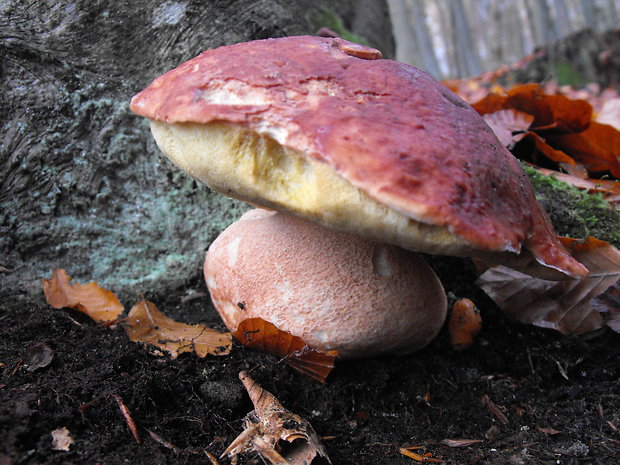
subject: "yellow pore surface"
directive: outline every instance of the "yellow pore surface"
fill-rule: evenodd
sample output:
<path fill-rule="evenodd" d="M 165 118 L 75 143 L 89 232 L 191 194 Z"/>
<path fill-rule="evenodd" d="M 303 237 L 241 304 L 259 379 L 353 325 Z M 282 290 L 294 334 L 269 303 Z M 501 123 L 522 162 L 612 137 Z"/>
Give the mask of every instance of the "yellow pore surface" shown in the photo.
<path fill-rule="evenodd" d="M 160 148 L 174 164 L 214 190 L 257 206 L 273 209 L 296 215 L 335 230 L 352 233 L 365 238 L 397 245 L 412 250 L 436 254 L 469 255 L 473 250 L 464 240 L 451 234 L 446 227 L 422 223 L 374 200 L 334 171 L 328 164 L 306 157 L 302 153 L 283 146 L 274 139 L 235 124 L 225 122 L 169 124 L 151 120 L 152 133 Z"/>

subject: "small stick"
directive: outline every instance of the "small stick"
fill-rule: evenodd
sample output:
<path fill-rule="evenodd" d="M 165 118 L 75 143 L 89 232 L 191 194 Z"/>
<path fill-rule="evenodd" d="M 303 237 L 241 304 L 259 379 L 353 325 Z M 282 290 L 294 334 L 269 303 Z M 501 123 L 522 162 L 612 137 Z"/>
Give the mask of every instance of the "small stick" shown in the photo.
<path fill-rule="evenodd" d="M 120 396 L 113 394 L 111 395 L 117 403 L 122 414 L 136 442 L 140 444 L 141 442 L 137 428 L 137 427 L 127 407 L 123 402 Z"/>
<path fill-rule="evenodd" d="M 203 451 L 204 453 L 209 459 L 212 465 L 220 465 L 220 464 L 216 457 L 208 451 L 205 448 Z"/>
<path fill-rule="evenodd" d="M 172 450 L 176 453 L 182 453 L 183 451 L 181 450 L 173 444 L 163 438 L 154 432 L 148 429 L 146 430 L 151 438 L 152 439 L 156 442 L 164 447 L 165 447 Z"/>

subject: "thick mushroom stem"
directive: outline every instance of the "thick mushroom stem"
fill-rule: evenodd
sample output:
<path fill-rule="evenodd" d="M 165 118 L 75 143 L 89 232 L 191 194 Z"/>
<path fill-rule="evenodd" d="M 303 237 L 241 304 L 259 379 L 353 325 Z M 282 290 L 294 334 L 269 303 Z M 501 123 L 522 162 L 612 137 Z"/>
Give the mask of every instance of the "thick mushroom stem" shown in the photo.
<path fill-rule="evenodd" d="M 433 271 L 418 255 L 395 246 L 369 241 L 344 233 L 333 231 L 296 217 L 263 210 L 252 210 L 225 230 L 211 245 L 205 260 L 205 278 L 214 304 L 228 328 L 234 331 L 243 319 L 260 317 L 301 338 L 309 345 L 320 350 L 337 350 L 343 358 L 355 358 L 387 353 L 407 353 L 422 348 L 434 339 L 444 322 L 447 304 L 443 288 Z"/>

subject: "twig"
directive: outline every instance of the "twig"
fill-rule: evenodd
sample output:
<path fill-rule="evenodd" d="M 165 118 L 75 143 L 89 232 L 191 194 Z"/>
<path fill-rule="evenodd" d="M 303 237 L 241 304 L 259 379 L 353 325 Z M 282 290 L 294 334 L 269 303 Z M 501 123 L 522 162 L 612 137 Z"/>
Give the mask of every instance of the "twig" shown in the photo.
<path fill-rule="evenodd" d="M 174 451 L 174 452 L 179 454 L 183 452 L 182 450 L 177 447 L 154 432 L 148 429 L 146 429 L 146 430 L 151 438 L 152 439 L 156 442 L 164 447 L 165 447 Z"/>
<path fill-rule="evenodd" d="M 482 405 L 486 407 L 489 412 L 494 415 L 497 419 L 501 423 L 505 425 L 509 423 L 509 420 L 501 410 L 500 407 L 491 400 L 488 395 L 482 395 L 481 401 Z"/>
<path fill-rule="evenodd" d="M 116 401 L 123 416 L 136 442 L 140 444 L 141 442 L 137 428 L 137 427 L 127 407 L 123 402 L 120 396 L 113 394 L 110 396 Z"/>

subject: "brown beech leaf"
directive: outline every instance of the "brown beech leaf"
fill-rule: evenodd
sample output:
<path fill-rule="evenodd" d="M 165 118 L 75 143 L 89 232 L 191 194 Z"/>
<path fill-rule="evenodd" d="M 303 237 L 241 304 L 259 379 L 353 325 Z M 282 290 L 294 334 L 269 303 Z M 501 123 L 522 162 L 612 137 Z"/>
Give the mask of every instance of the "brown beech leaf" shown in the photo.
<path fill-rule="evenodd" d="M 478 102 L 472 105 L 479 113 L 483 115 L 501 110 L 512 109 L 532 115 L 534 119 L 531 126 L 533 130 L 546 131 L 550 130 L 560 133 L 568 133 L 581 132 L 589 126 L 592 119 L 592 106 L 584 100 L 574 100 L 562 95 L 554 95 L 546 94 L 543 88 L 537 84 L 525 84 L 515 86 L 502 95 L 490 94 Z"/>
<path fill-rule="evenodd" d="M 245 421 L 245 429 L 228 447 L 222 455 L 234 458 L 240 454 L 250 452 L 257 452 L 265 462 L 274 465 L 308 465 L 318 455 L 331 462 L 311 424 L 301 417 L 285 409 L 275 396 L 253 381 L 246 372 L 242 371 L 239 376 L 245 387 L 254 406 L 254 410 L 247 415 Z"/>
<path fill-rule="evenodd" d="M 230 352 L 232 345 L 230 333 L 222 333 L 200 324 L 191 325 L 173 320 L 158 310 L 155 304 L 143 298 L 131 309 L 125 323 L 126 332 L 132 341 L 145 343 L 153 345 L 170 354 L 173 359 L 183 352 L 195 352 L 199 358 L 204 358 L 207 354 L 216 355 L 226 355 Z"/>
<path fill-rule="evenodd" d="M 71 278 L 64 269 L 55 269 L 50 280 L 42 279 L 45 298 L 49 305 L 57 309 L 64 308 L 71 308 L 77 310 L 86 314 L 94 320 L 98 322 L 112 322 L 116 321 L 123 311 L 124 307 L 119 301 L 115 294 L 98 286 L 97 282 L 92 282 L 85 284 L 70 284 Z"/>
<path fill-rule="evenodd" d="M 532 115 L 513 109 L 506 109 L 483 115 L 485 121 L 490 127 L 503 145 L 510 148 L 517 142 L 523 138 L 523 133 L 529 129 L 534 119 Z"/>
<path fill-rule="evenodd" d="M 557 134 L 547 136 L 547 141 L 556 148 L 565 152 L 570 156 L 583 164 L 592 172 L 603 172 L 608 171 L 617 178 L 620 178 L 620 131 L 609 125 L 592 122 L 586 130 L 575 134 Z"/>
<path fill-rule="evenodd" d="M 612 98 L 605 101 L 597 113 L 594 119 L 597 123 L 609 125 L 620 131 L 620 98 Z"/>
<path fill-rule="evenodd" d="M 324 384 L 327 377 L 334 368 L 334 362 L 338 355 L 336 351 L 320 351 L 310 347 L 299 337 L 293 335 L 288 332 L 280 330 L 273 324 L 261 318 L 249 318 L 240 323 L 233 335 L 240 343 L 250 348 L 271 353 L 285 358 L 286 363 L 303 374 Z"/>
<path fill-rule="evenodd" d="M 576 165 L 575 160 L 574 160 L 566 154 L 560 150 L 556 150 L 548 144 L 546 140 L 534 132 L 529 131 L 523 134 L 522 140 L 532 143 L 535 149 L 549 159 L 558 163 L 564 163 L 568 165 Z"/>
<path fill-rule="evenodd" d="M 522 322 L 539 326 L 553 328 L 564 334 L 583 334 L 597 329 L 607 324 L 617 332 L 618 308 L 605 304 L 606 291 L 613 293 L 620 277 L 620 251 L 607 242 L 590 237 L 583 241 L 562 237 L 563 244 L 575 258 L 587 267 L 591 274 L 582 279 L 568 279 L 561 281 L 547 281 L 529 276 L 504 266 L 493 267 L 484 272 L 476 282 L 497 304 L 506 314 Z"/>
<path fill-rule="evenodd" d="M 593 299 L 591 303 L 594 309 L 602 314 L 607 325 L 614 331 L 620 333 L 620 281 L 618 281 L 608 289 L 606 292 Z"/>

